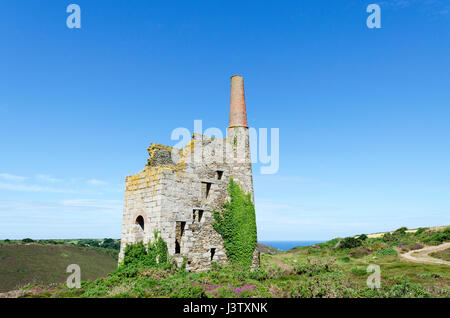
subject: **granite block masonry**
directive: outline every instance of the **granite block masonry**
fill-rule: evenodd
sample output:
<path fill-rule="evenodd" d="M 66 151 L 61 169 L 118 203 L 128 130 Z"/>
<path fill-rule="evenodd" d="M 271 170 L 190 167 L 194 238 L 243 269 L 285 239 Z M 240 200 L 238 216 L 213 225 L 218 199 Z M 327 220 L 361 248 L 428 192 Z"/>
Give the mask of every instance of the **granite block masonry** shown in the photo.
<path fill-rule="evenodd" d="M 142 241 L 145 245 L 154 240 L 155 229 L 168 245 L 169 253 L 180 266 L 186 257 L 186 271 L 201 271 L 208 270 L 213 262 L 226 265 L 227 257 L 222 238 L 213 228 L 213 210 L 220 210 L 224 202 L 229 199 L 227 189 L 230 178 L 237 182 L 245 192 L 250 194 L 254 202 L 252 171 L 244 89 L 244 82 L 242 76 L 231 76 L 230 118 L 226 139 L 221 139 L 193 133 L 192 140 L 182 149 L 152 143 L 148 149 L 149 158 L 145 167 L 140 173 L 126 178 L 126 184 L 119 263 L 123 260 L 126 245 Z M 252 268 L 259 267 L 259 252 L 255 249 Z"/>

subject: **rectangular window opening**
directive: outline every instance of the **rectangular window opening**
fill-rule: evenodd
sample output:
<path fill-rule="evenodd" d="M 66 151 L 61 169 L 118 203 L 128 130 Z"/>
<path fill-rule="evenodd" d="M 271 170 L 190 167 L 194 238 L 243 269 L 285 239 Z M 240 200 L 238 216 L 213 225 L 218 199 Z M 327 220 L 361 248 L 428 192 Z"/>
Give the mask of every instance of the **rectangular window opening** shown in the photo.
<path fill-rule="evenodd" d="M 193 212 L 193 221 L 195 222 L 199 222 L 199 224 L 202 220 L 203 212 L 205 211 L 198 209 L 194 209 Z"/>
<path fill-rule="evenodd" d="M 186 222 L 181 221 L 177 221 L 176 223 L 176 227 L 175 232 L 176 230 L 175 245 L 175 254 L 180 254 L 181 252 L 182 238 L 184 234 L 185 226 Z"/>
<path fill-rule="evenodd" d="M 213 184 L 206 182 L 202 182 L 202 195 L 203 199 L 208 199 L 210 193 L 211 185 Z"/>
<path fill-rule="evenodd" d="M 181 250 L 180 244 L 176 238 L 175 243 L 175 254 L 180 254 Z"/>
<path fill-rule="evenodd" d="M 216 171 L 216 179 L 218 180 L 222 180 L 223 172 L 224 171 Z"/>
<path fill-rule="evenodd" d="M 211 248 L 210 251 L 211 257 L 211 261 L 213 261 L 216 250 L 216 248 Z"/>

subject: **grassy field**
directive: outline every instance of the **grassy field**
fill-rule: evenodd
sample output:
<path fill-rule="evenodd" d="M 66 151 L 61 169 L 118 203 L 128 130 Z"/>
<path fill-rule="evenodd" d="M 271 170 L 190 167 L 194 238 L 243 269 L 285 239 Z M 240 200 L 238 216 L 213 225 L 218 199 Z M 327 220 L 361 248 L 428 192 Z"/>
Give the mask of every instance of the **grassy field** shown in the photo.
<path fill-rule="evenodd" d="M 401 258 L 398 254 L 421 249 L 428 245 L 437 246 L 450 240 L 450 228 L 438 230 L 420 229 L 412 233 L 403 228 L 372 239 L 364 235 L 334 240 L 308 247 L 299 247 L 286 252 L 273 252 L 263 253 L 261 259 L 261 268 L 253 271 L 213 264 L 211 271 L 200 273 L 191 273 L 167 263 L 154 267 L 143 266 L 140 262 L 122 266 L 105 277 L 89 282 L 83 282 L 80 289 L 72 289 L 62 286 L 52 288 L 29 286 L 16 296 L 23 297 L 241 297 L 353 297 L 435 297 L 448 298 L 450 290 L 450 265 L 412 263 Z M 381 288 L 377 289 L 368 288 L 366 283 L 369 275 L 367 268 L 369 264 L 379 265 L 381 270 Z M 448 255 L 448 250 L 438 253 Z"/>
<path fill-rule="evenodd" d="M 67 278 L 70 274 L 66 273 L 67 266 L 71 264 L 78 264 L 81 268 L 81 275 L 83 280 L 93 280 L 106 275 L 117 267 L 117 251 L 101 248 L 79 247 L 71 245 L 54 245 L 48 244 L 44 245 L 32 243 L 28 244 L 17 244 L 11 243 L 0 245 L 0 292 L 4 292 L 19 288 L 28 284 L 39 284 L 44 286 L 48 286 L 52 284 L 59 285 L 65 282 Z"/>

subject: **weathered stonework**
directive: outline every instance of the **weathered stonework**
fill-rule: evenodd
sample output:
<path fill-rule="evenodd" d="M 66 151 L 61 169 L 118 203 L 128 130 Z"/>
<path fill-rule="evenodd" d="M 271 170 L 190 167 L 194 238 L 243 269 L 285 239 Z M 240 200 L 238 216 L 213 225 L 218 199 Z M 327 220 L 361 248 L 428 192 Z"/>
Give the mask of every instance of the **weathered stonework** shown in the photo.
<path fill-rule="evenodd" d="M 227 260 L 222 238 L 212 227 L 214 220 L 212 211 L 221 209 L 223 203 L 229 199 L 227 188 L 230 177 L 239 183 L 244 191 L 251 194 L 252 202 L 254 199 L 248 128 L 246 124 L 245 103 L 242 107 L 243 91 L 243 78 L 234 76 L 232 80 L 232 93 L 230 112 L 236 118 L 236 109 L 241 112 L 237 125 L 231 118 L 226 139 L 220 139 L 199 134 L 194 134 L 191 141 L 183 150 L 153 143 L 148 149 L 149 157 L 146 167 L 139 174 L 126 177 L 126 185 L 120 254 L 119 262 L 123 260 L 125 245 L 142 241 L 146 244 L 155 238 L 153 233 L 157 230 L 168 246 L 169 253 L 180 265 L 185 257 L 187 262 L 185 267 L 189 271 L 199 271 L 209 269 L 213 261 L 224 265 Z M 239 91 L 233 83 L 238 82 L 238 87 L 242 87 L 242 95 L 238 100 L 239 104 L 237 108 L 233 99 L 233 92 Z M 252 267 L 259 267 L 259 252 L 255 250 Z"/>

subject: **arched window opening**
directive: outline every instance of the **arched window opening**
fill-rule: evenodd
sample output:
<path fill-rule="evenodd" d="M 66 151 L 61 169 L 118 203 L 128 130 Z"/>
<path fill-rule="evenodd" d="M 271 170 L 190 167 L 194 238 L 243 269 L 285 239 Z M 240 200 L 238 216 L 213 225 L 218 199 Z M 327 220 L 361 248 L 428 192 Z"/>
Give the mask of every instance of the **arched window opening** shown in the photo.
<path fill-rule="evenodd" d="M 144 231 L 144 219 L 140 214 L 136 219 L 135 224 L 139 225 L 142 230 Z"/>

